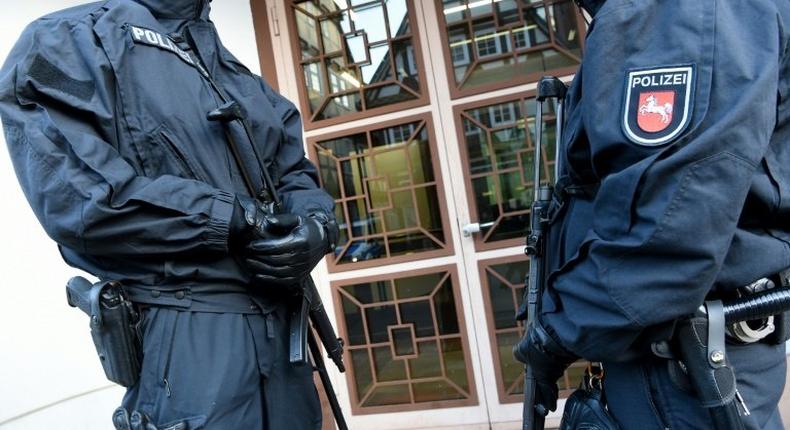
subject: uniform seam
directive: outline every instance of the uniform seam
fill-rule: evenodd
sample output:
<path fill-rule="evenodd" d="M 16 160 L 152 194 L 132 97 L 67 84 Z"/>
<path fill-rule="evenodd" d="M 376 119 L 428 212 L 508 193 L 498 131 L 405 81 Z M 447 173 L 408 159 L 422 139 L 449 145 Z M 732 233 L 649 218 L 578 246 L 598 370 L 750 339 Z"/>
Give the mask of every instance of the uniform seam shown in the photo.
<path fill-rule="evenodd" d="M 85 238 L 84 240 L 86 227 L 84 219 L 85 205 L 86 198 L 82 196 L 69 184 L 58 175 L 53 166 L 48 163 L 43 156 L 30 141 L 28 137 L 23 133 L 21 133 L 19 127 L 7 121 L 3 121 L 4 128 L 9 134 L 13 131 L 15 135 L 28 150 L 30 157 L 36 161 L 41 167 L 49 173 L 49 177 L 60 185 L 73 202 L 80 204 L 80 224 L 79 228 L 75 233 L 75 238 L 83 252 L 88 252 Z"/>
<path fill-rule="evenodd" d="M 658 222 L 656 227 L 649 238 L 635 249 L 621 255 L 616 258 L 617 263 L 613 268 L 606 271 L 606 288 L 613 301 L 625 314 L 630 319 L 640 327 L 644 329 L 648 325 L 639 317 L 639 313 L 623 299 L 611 280 L 613 272 L 627 263 L 627 257 L 634 254 L 655 242 L 658 236 L 666 230 L 668 221 L 678 209 L 681 200 L 685 198 L 692 180 L 700 168 L 721 160 L 732 160 L 753 168 L 752 163 L 728 151 L 723 151 L 696 161 L 687 167 L 679 186 L 668 206 Z"/>

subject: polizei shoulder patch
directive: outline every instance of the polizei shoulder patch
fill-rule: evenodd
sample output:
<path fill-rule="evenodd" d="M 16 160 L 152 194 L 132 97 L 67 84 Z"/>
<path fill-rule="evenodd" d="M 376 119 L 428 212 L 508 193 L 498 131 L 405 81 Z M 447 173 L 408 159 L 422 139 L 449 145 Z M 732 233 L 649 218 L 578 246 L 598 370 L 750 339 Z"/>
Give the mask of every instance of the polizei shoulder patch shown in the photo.
<path fill-rule="evenodd" d="M 630 70 L 627 75 L 622 127 L 625 134 L 634 143 L 644 146 L 659 146 L 670 142 L 681 134 L 690 122 L 695 75 L 693 65 Z"/>

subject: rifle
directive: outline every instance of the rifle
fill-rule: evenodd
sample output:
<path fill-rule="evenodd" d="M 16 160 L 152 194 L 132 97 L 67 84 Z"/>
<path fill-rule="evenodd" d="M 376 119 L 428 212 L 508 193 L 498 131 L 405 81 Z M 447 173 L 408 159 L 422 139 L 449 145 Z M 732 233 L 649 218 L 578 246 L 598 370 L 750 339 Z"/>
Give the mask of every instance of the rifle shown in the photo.
<path fill-rule="evenodd" d="M 303 292 L 291 306 L 289 314 L 289 360 L 292 365 L 303 365 L 312 361 L 313 369 L 318 372 L 339 430 L 347 430 L 347 426 L 335 392 L 330 380 L 314 334 L 314 329 L 329 355 L 341 373 L 346 371 L 343 361 L 344 341 L 335 334 L 312 277 L 308 275 L 303 281 Z M 213 80 L 209 80 L 224 104 L 207 114 L 209 121 L 219 121 L 226 125 L 235 120 L 241 124 L 250 143 L 260 170 L 262 186 L 261 190 L 256 190 L 255 183 L 232 136 L 226 127 L 227 142 L 240 170 L 245 184 L 250 194 L 263 204 L 264 209 L 275 215 L 281 208 L 281 201 L 273 182 L 258 152 L 252 131 L 243 108 L 235 101 L 229 99 Z M 308 346 L 313 360 L 308 359 Z M 308 324 L 308 317 L 312 325 Z"/>
<path fill-rule="evenodd" d="M 546 261 L 547 240 L 550 226 L 549 209 L 553 194 L 553 186 L 549 184 L 541 185 L 542 165 L 543 105 L 547 99 L 556 98 L 556 145 L 555 164 L 559 166 L 560 147 L 562 139 L 563 109 L 563 101 L 568 88 L 556 77 L 545 76 L 538 82 L 536 104 L 533 180 L 534 194 L 530 219 L 530 230 L 526 240 L 525 252 L 530 258 L 530 269 L 527 279 L 526 299 L 517 317 L 518 321 L 526 319 L 525 334 L 536 320 L 540 312 L 540 303 L 545 287 L 547 266 Z M 525 377 L 523 415 L 523 430 L 544 430 L 545 418 L 549 411 L 540 405 L 535 405 L 536 381 L 531 366 L 527 363 L 525 367 Z M 558 170 L 554 171 L 554 180 L 556 181 Z"/>

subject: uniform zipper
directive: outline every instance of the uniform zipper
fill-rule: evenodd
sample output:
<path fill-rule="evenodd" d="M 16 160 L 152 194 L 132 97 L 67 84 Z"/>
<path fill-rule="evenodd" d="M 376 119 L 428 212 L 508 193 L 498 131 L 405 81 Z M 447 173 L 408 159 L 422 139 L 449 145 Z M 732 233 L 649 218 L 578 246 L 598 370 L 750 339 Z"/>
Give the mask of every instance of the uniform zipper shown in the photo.
<path fill-rule="evenodd" d="M 248 142 L 261 171 L 261 180 L 263 184 L 263 190 L 249 189 L 252 197 L 260 197 L 267 201 L 272 200 L 275 206 L 279 206 L 279 201 L 272 194 L 274 189 L 274 185 L 266 169 L 266 165 L 264 161 L 260 156 L 252 138 L 250 127 L 245 118 L 238 120 L 244 128 L 245 132 L 248 136 Z M 229 99 L 224 91 L 209 73 L 197 50 L 192 42 L 192 38 L 189 32 L 189 28 L 184 28 L 181 38 L 187 45 L 194 55 L 194 61 L 199 64 L 198 70 L 209 84 L 219 98 L 221 103 L 227 103 Z M 231 151 L 236 159 L 242 172 L 246 170 L 237 149 L 237 143 L 230 133 L 226 130 L 225 134 Z M 272 187 L 271 193 L 268 188 Z"/>

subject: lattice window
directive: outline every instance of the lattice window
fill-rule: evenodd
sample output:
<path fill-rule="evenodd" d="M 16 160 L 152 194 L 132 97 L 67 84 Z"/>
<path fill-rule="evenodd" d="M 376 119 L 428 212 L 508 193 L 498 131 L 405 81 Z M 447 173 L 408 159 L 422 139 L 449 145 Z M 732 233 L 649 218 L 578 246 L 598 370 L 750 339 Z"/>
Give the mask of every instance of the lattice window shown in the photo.
<path fill-rule="evenodd" d="M 297 67 L 302 70 L 303 79 L 300 92 L 305 106 L 305 123 L 307 128 L 330 123 L 339 117 L 359 117 L 369 110 L 406 103 L 410 106 L 424 103 L 422 70 L 420 70 L 411 0 L 314 0 L 308 1 L 290 0 L 291 23 L 295 27 L 293 43 L 297 56 Z"/>
<path fill-rule="evenodd" d="M 444 21 L 446 50 L 448 60 L 448 71 L 454 78 L 451 88 L 453 98 L 538 80 L 540 76 L 549 71 L 553 74 L 571 73 L 580 62 L 583 43 L 584 24 L 571 0 L 435 0 Z"/>
<path fill-rule="evenodd" d="M 529 270 L 529 262 L 523 255 L 501 259 L 480 262 L 481 281 L 486 309 L 486 314 L 494 359 L 499 396 L 501 403 L 522 402 L 524 387 L 524 366 L 513 358 L 512 349 L 524 335 L 524 323 L 515 321 L 515 314 L 522 301 L 525 278 Z M 563 397 L 569 395 L 572 390 L 579 386 L 587 362 L 577 362 L 572 365 L 558 382 Z"/>
<path fill-rule="evenodd" d="M 453 265 L 419 272 L 414 276 L 389 278 L 382 276 L 347 285 L 333 284 L 336 309 L 342 310 L 339 326 L 348 341 L 346 357 L 349 368 L 349 386 L 353 413 L 372 413 L 470 405 L 476 403 L 468 344 L 465 328 L 457 277 Z"/>
<path fill-rule="evenodd" d="M 336 199 L 336 214 L 341 230 L 341 236 L 334 254 L 329 261 L 330 271 L 384 264 L 386 259 L 403 261 L 449 254 L 451 250 L 449 245 L 443 193 L 438 172 L 436 149 L 431 137 L 430 124 L 427 120 L 406 119 L 404 123 L 395 123 L 385 127 L 366 131 L 352 132 L 311 142 L 310 147 L 313 159 L 317 161 L 322 186 Z"/>
<path fill-rule="evenodd" d="M 474 222 L 480 222 L 483 233 L 474 239 L 479 250 L 505 246 L 522 244 L 528 226 L 533 194 L 534 127 L 535 101 L 531 98 L 494 103 L 481 102 L 469 107 L 462 106 L 456 109 L 462 158 L 466 166 L 464 171 Z M 543 169 L 545 181 L 553 174 L 555 153 L 555 129 L 553 107 L 549 102 L 545 108 L 544 117 L 547 122 L 544 135 Z M 527 117 L 528 128 L 524 128 Z"/>

